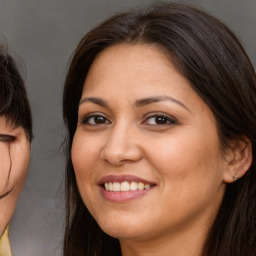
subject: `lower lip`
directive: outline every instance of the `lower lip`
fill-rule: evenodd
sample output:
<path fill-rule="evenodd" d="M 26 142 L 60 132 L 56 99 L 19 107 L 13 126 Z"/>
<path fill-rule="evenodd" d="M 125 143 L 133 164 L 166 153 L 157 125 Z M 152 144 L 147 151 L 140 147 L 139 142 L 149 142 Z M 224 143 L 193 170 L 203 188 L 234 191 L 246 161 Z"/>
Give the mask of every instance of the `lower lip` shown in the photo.
<path fill-rule="evenodd" d="M 141 197 L 145 195 L 152 190 L 153 187 L 149 189 L 145 190 L 127 191 L 117 191 L 119 192 L 109 191 L 105 190 L 101 185 L 100 187 L 101 193 L 104 198 L 109 201 L 116 202 L 124 202 L 136 199 Z"/>

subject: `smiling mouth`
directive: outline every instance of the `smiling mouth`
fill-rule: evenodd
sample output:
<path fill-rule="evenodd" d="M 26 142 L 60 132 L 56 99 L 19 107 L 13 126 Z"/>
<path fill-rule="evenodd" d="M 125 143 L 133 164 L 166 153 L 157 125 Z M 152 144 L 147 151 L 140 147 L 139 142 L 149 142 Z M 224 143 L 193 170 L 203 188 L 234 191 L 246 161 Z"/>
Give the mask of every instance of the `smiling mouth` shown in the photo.
<path fill-rule="evenodd" d="M 120 192 L 135 191 L 139 190 L 140 191 L 144 190 L 148 190 L 153 187 L 153 185 L 141 182 L 131 182 L 125 181 L 123 182 L 106 182 L 103 184 L 103 188 L 107 191 Z"/>
<path fill-rule="evenodd" d="M 98 185 L 100 189 L 102 197 L 110 202 L 119 203 L 123 203 L 140 198 L 149 193 L 158 185 L 151 181 L 146 180 L 134 175 L 109 175 L 103 177 L 99 180 Z"/>

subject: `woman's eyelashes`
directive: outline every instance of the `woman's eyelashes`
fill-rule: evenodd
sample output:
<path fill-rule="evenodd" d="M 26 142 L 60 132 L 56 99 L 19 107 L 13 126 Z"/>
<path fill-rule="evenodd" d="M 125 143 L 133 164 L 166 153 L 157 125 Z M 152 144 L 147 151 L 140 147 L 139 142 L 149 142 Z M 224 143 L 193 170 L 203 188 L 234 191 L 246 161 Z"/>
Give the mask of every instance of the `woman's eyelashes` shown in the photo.
<path fill-rule="evenodd" d="M 145 125 L 159 126 L 168 125 L 172 125 L 177 124 L 177 120 L 173 117 L 164 113 L 151 113 L 147 115 L 146 114 L 145 120 L 141 123 Z"/>
<path fill-rule="evenodd" d="M 104 116 L 100 114 L 94 113 L 90 113 L 92 114 L 89 114 L 82 118 L 81 123 L 81 124 L 86 125 L 97 125 L 110 124 L 110 121 Z"/>
<path fill-rule="evenodd" d="M 142 125 L 157 126 L 170 126 L 178 123 L 176 119 L 176 118 L 173 117 L 164 113 L 150 113 L 148 114 L 143 116 L 143 120 L 141 123 Z M 91 113 L 82 117 L 80 121 L 81 125 L 86 125 L 91 127 L 95 126 L 99 126 L 111 124 L 112 123 L 109 118 L 108 118 L 104 115 L 100 113 Z"/>

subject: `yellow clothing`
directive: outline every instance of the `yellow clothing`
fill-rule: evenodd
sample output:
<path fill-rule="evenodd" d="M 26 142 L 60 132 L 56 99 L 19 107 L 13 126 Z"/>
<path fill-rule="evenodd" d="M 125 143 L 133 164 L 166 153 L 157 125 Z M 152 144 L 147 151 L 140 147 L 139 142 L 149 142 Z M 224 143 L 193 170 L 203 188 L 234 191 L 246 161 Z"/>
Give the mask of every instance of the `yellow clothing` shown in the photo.
<path fill-rule="evenodd" d="M 8 233 L 9 227 L 9 226 L 8 224 L 4 231 L 1 237 L 0 238 L 0 256 L 11 256 L 11 250 L 10 246 Z"/>

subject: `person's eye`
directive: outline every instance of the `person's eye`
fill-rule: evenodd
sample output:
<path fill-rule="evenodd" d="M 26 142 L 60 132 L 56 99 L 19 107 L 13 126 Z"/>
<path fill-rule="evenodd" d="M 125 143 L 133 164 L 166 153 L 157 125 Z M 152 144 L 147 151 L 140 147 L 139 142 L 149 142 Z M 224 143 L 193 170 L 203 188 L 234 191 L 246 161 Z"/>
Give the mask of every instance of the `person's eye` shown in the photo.
<path fill-rule="evenodd" d="M 14 141 L 16 137 L 12 135 L 4 134 L 0 134 L 0 141 L 9 143 L 10 142 Z"/>
<path fill-rule="evenodd" d="M 176 120 L 168 115 L 164 114 L 151 114 L 150 116 L 146 117 L 146 119 L 143 123 L 143 124 L 152 125 L 169 125 L 177 123 Z"/>
<path fill-rule="evenodd" d="M 96 125 L 109 124 L 110 122 L 107 118 L 101 115 L 94 115 L 96 114 L 92 115 L 93 114 L 86 116 L 82 119 L 81 123 L 87 125 Z"/>

